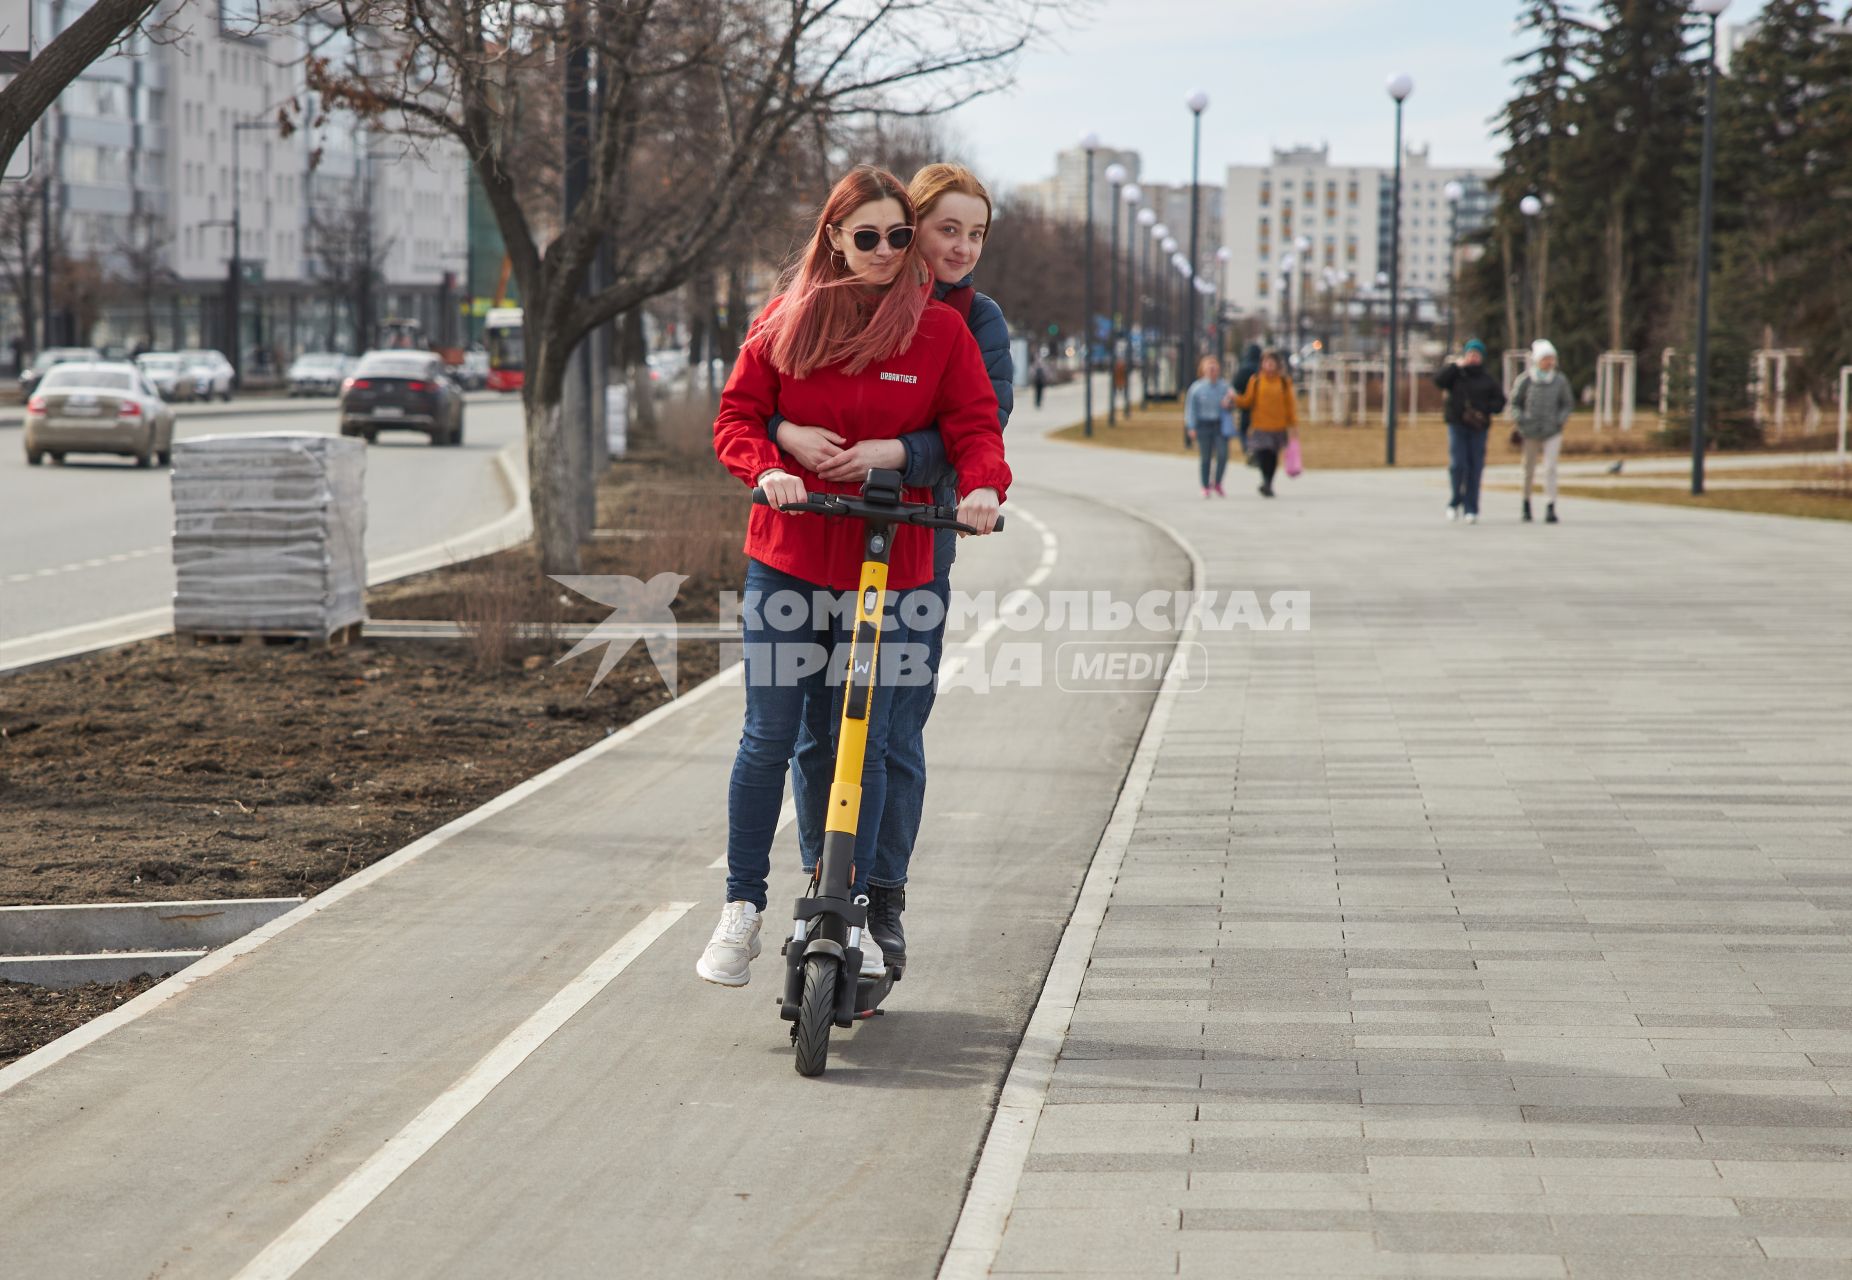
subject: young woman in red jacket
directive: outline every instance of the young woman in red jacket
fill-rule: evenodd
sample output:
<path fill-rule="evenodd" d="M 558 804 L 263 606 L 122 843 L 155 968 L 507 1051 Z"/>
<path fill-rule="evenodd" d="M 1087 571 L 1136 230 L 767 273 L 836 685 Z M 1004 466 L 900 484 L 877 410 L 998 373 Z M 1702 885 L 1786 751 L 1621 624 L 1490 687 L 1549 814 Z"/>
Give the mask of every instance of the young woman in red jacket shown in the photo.
<path fill-rule="evenodd" d="M 714 430 L 717 456 L 745 485 L 763 488 L 771 505 L 752 509 L 745 548 L 749 558 L 743 613 L 747 703 L 743 733 L 730 780 L 727 898 L 719 923 L 697 966 L 698 976 L 721 985 L 746 986 L 751 959 L 758 955 L 771 848 L 807 692 L 830 687 L 834 662 L 815 660 L 846 638 L 845 611 L 817 609 L 815 598 L 856 590 L 862 557 L 861 522 L 775 510 L 815 492 L 857 492 L 860 481 L 825 481 L 773 444 L 766 427 L 773 414 L 835 432 L 846 444 L 897 437 L 936 422 L 958 477 L 961 521 L 989 533 L 1011 477 L 1003 453 L 997 401 L 975 341 L 958 311 L 928 297 L 928 278 L 913 244 L 914 210 L 903 185 L 887 172 L 864 165 L 842 178 L 828 198 L 803 257 L 755 323 L 724 392 Z M 931 532 L 903 525 L 893 531 L 889 578 L 892 591 L 865 758 L 853 882 L 868 883 L 885 799 L 887 727 L 897 664 L 887 660 L 908 645 L 904 596 L 934 576 Z M 864 972 L 879 974 L 885 962 L 872 938 L 864 934 Z M 908 489 L 908 501 L 931 501 L 930 489 Z M 802 604 L 796 622 L 782 605 Z"/>

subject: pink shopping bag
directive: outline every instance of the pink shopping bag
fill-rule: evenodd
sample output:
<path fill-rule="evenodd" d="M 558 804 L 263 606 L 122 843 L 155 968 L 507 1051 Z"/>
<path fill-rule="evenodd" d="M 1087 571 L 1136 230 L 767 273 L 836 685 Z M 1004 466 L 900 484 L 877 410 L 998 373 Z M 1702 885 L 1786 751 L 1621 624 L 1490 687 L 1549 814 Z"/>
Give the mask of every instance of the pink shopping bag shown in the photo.
<path fill-rule="evenodd" d="M 1283 453 L 1282 464 L 1286 474 L 1290 477 L 1297 477 L 1303 471 L 1303 464 L 1299 438 L 1295 435 L 1290 437 Z"/>

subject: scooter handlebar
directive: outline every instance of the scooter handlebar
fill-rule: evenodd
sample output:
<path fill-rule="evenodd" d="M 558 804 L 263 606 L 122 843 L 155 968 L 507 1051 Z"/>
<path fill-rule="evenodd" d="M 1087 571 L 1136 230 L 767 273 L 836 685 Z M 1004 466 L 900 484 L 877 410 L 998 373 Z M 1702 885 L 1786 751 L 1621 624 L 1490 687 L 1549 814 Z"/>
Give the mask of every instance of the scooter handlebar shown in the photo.
<path fill-rule="evenodd" d="M 778 509 L 783 511 L 886 521 L 897 524 L 908 524 L 977 535 L 978 530 L 956 519 L 956 507 L 944 507 L 921 503 L 875 504 L 857 496 L 831 493 L 814 496 L 801 503 L 790 504 Z M 770 505 L 763 489 L 756 487 L 751 491 L 754 505 Z M 1004 529 L 1005 517 L 999 514 L 993 526 L 993 533 Z"/>

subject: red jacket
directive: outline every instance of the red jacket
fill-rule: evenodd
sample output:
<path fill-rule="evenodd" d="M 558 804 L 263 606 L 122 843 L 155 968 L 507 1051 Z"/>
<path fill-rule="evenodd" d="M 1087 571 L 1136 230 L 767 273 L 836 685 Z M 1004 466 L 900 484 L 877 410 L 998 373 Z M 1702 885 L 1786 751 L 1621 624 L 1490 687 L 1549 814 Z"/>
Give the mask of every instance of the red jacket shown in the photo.
<path fill-rule="evenodd" d="M 802 379 L 784 377 L 772 365 L 756 332 L 747 339 L 723 394 L 714 428 L 716 454 L 727 469 L 749 486 L 768 468 L 781 467 L 802 479 L 808 491 L 858 493 L 859 483 L 830 483 L 803 468 L 769 439 L 766 424 L 775 412 L 800 425 L 827 427 L 852 444 L 863 440 L 893 438 L 937 423 L 963 494 L 989 486 L 1003 496 L 1012 477 L 1004 456 L 997 401 L 976 343 L 959 313 L 944 303 L 929 300 L 908 350 L 851 376 L 838 367 L 823 368 Z M 769 566 L 826 588 L 852 589 L 859 585 L 864 526 L 862 521 L 752 507 L 745 553 Z M 895 528 L 890 559 L 890 586 L 906 589 L 927 583 L 932 577 L 932 531 L 913 525 Z M 931 502 L 930 489 L 906 489 L 908 501 Z M 760 318 L 760 325 L 779 303 L 775 297 Z"/>

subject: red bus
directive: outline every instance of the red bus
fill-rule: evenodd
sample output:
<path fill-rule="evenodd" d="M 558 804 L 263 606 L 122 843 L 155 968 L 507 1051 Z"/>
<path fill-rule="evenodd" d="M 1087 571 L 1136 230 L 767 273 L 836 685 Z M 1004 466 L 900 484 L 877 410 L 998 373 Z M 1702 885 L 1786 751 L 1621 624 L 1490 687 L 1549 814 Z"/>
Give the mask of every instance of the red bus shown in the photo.
<path fill-rule="evenodd" d="M 488 353 L 489 367 L 486 386 L 492 390 L 515 393 L 522 389 L 524 381 L 524 346 L 523 313 L 521 308 L 493 308 L 487 312 L 484 324 L 484 343 Z"/>

